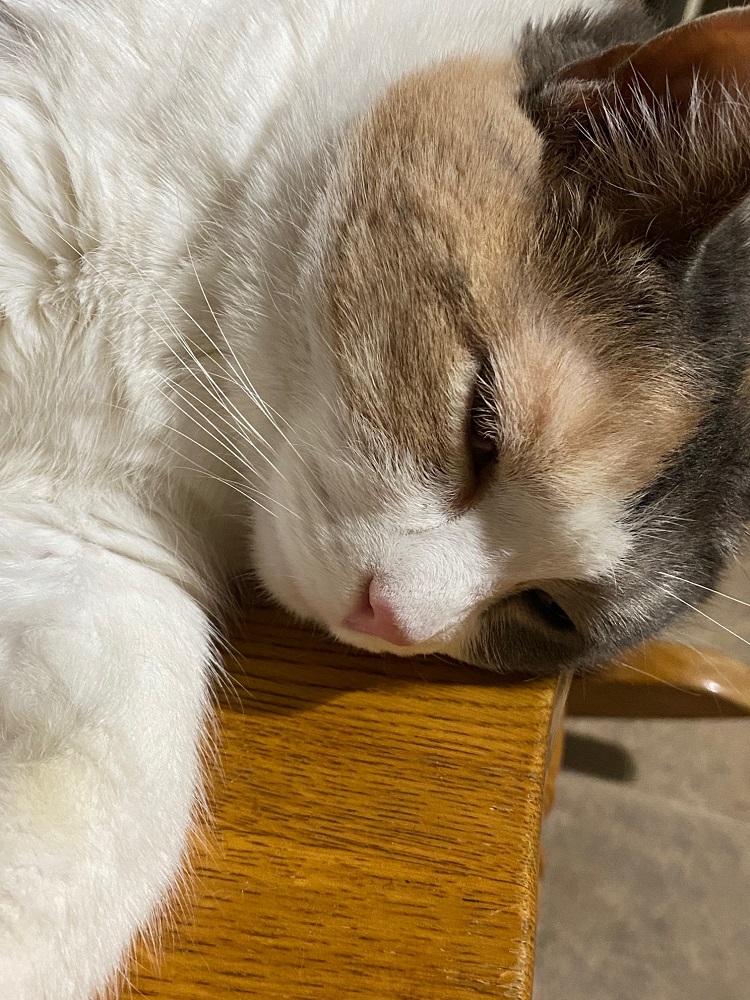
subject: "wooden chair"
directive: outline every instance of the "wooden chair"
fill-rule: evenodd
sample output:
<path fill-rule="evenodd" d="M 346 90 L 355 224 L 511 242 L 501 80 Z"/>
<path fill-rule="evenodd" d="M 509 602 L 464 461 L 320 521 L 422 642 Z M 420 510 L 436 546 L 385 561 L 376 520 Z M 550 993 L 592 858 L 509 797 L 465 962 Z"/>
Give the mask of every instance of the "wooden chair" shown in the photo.
<path fill-rule="evenodd" d="M 750 666 L 708 649 L 697 649 L 674 643 L 655 641 L 629 654 L 620 663 L 609 667 L 600 673 L 574 680 L 567 703 L 568 713 L 574 715 L 636 717 L 725 717 L 750 715 Z"/>
<path fill-rule="evenodd" d="M 132 995 L 167 1000 L 453 1000 L 489 997 L 531 1000 L 542 815 L 552 807 L 555 777 L 562 755 L 567 680 L 510 681 L 456 662 L 372 657 L 352 651 L 299 628 L 275 610 L 251 610 L 237 641 L 237 657 L 227 659 L 228 682 L 219 704 L 221 763 L 214 780 L 214 826 L 196 849 L 194 890 L 173 932 L 163 936 L 161 960 L 143 948 L 131 967 Z M 570 698 L 572 710 L 610 714 L 727 715 L 750 710 L 749 669 L 708 653 L 697 656 L 705 671 L 697 672 L 696 654 L 679 647 L 655 643 L 598 678 L 574 683 Z"/>
<path fill-rule="evenodd" d="M 208 847 L 196 847 L 194 892 L 172 934 L 164 935 L 160 961 L 143 948 L 131 969 L 132 995 L 165 1000 L 463 1000 L 491 996 L 530 1000 L 538 885 L 540 824 L 552 725 L 559 726 L 566 686 L 554 679 L 510 683 L 486 671 L 438 658 L 420 660 L 362 655 L 299 627 L 276 610 L 252 609 L 237 639 L 237 657 L 227 659 L 228 684 L 219 706 L 221 763 L 214 780 L 214 828 L 207 834 Z"/>

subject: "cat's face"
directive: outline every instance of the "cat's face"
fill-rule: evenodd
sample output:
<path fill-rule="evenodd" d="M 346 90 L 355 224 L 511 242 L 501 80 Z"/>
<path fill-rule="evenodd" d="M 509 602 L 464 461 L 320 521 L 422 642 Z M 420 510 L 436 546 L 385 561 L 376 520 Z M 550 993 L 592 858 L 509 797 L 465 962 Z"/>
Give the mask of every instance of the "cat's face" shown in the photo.
<path fill-rule="evenodd" d="M 290 440 L 281 444 L 268 486 L 277 505 L 273 517 L 259 515 L 256 554 L 265 585 L 288 606 L 356 646 L 409 654 L 442 651 L 502 668 L 538 671 L 589 665 L 653 632 L 681 608 L 682 579 L 711 580 L 732 532 L 710 522 L 703 490 L 692 474 L 694 454 L 716 419 L 717 377 L 697 338 L 685 327 L 683 276 L 642 241 L 622 232 L 611 209 L 588 203 L 581 193 L 550 185 L 542 135 L 520 107 L 515 66 L 457 62 L 402 82 L 346 140 L 312 228 L 304 278 L 310 382 L 297 388 Z M 696 504 L 706 538 L 696 538 Z"/>

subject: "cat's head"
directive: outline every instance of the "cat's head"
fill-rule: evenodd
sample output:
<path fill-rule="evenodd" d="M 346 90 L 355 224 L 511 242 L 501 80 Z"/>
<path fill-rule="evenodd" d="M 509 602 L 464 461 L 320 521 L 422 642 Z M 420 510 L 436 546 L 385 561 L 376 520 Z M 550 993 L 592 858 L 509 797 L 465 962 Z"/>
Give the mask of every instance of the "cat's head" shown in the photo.
<path fill-rule="evenodd" d="M 750 189 L 749 13 L 718 15 L 644 41 L 644 21 L 631 14 L 597 22 L 580 14 L 527 34 L 515 58 L 502 64 L 469 59 L 440 65 L 398 82 L 346 136 L 310 226 L 298 292 L 306 304 L 305 361 L 268 487 L 275 505 L 273 515 L 258 514 L 255 545 L 263 582 L 284 603 L 354 645 L 409 654 L 440 650 L 503 669 L 542 671 L 589 666 L 657 631 L 697 596 L 693 584 L 709 586 L 735 544 L 747 512 L 750 391 L 748 348 L 740 299 L 750 291 L 738 207 Z M 615 48 L 601 44 L 614 29 Z"/>

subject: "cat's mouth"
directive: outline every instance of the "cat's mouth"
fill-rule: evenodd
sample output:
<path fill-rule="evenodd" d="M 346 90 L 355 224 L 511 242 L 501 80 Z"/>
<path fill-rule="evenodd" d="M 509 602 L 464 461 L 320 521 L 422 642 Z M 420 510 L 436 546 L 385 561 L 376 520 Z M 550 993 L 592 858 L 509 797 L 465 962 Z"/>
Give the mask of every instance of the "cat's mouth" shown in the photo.
<path fill-rule="evenodd" d="M 462 650 L 466 646 L 465 640 L 454 636 L 452 639 L 437 637 L 433 640 L 405 645 L 396 644 L 380 638 L 345 628 L 331 628 L 330 630 L 337 640 L 347 645 L 372 653 L 393 655 L 401 657 L 411 657 L 438 654 L 447 655 L 458 659 L 462 658 Z"/>

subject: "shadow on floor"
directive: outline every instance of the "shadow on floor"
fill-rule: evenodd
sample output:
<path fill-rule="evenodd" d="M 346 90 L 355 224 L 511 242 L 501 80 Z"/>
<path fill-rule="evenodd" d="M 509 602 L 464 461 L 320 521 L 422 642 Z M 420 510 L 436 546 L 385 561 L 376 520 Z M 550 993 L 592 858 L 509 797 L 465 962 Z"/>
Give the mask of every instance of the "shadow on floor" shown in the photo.
<path fill-rule="evenodd" d="M 563 761 L 564 770 L 593 776 L 612 781 L 624 782 L 633 781 L 638 773 L 634 758 L 626 748 L 616 743 L 590 736 L 568 732 L 566 736 Z"/>

